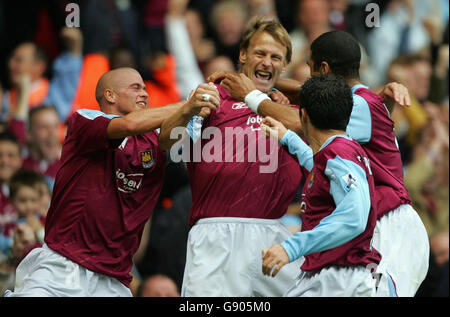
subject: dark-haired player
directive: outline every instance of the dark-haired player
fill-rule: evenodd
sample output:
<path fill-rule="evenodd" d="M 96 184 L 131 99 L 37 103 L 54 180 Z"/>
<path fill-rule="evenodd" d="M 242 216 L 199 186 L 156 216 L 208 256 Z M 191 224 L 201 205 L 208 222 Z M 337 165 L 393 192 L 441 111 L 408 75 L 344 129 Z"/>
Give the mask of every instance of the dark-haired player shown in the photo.
<path fill-rule="evenodd" d="M 411 200 L 403 182 L 402 162 L 394 131 L 394 123 L 390 117 L 390 112 L 395 104 L 410 105 L 409 96 L 405 87 L 395 83 L 387 84 L 380 93 L 384 99 L 360 83 L 359 70 L 361 55 L 359 43 L 348 33 L 341 31 L 331 31 L 321 35 L 311 45 L 311 55 L 308 61 L 312 74 L 326 74 L 331 73 L 344 78 L 352 90 L 354 104 L 347 130 L 348 134 L 362 145 L 370 159 L 376 187 L 378 221 L 374 235 L 374 247 L 378 249 L 383 257 L 377 272 L 383 274 L 378 289 L 378 296 L 389 296 L 389 277 L 394 280 L 398 296 L 413 296 L 425 277 L 428 269 L 429 247 L 428 238 L 424 225 L 411 205 Z M 297 109 L 279 105 L 269 100 L 264 100 L 251 106 L 254 111 L 264 116 L 271 116 L 282 122 L 285 126 L 294 131 L 301 132 L 301 124 L 296 115 Z M 232 74 L 225 75 L 220 73 L 209 79 L 225 78 L 221 83 L 236 98 L 244 100 L 255 88 L 249 79 Z M 291 102 L 298 103 L 298 92 L 302 85 L 294 80 L 280 80 L 279 88 L 291 98 Z M 301 160 L 308 160 L 308 153 L 306 152 Z"/>
<path fill-rule="evenodd" d="M 304 84 L 300 92 L 300 117 L 304 134 L 314 153 L 313 162 L 308 162 L 310 172 L 302 192 L 302 230 L 283 242 L 263 250 L 263 273 L 269 275 L 276 276 L 284 265 L 304 256 L 305 260 L 301 268 L 301 272 L 294 285 L 287 291 L 286 296 L 344 296 L 348 297 L 363 296 L 376 296 L 376 282 L 372 275 L 370 267 L 379 263 L 381 256 L 371 245 L 371 241 L 376 222 L 375 188 L 369 162 L 362 147 L 345 132 L 352 110 L 352 93 L 350 88 L 345 82 L 331 75 L 319 75 L 311 78 Z M 302 160 L 302 147 L 306 146 L 299 136 L 286 128 L 279 122 L 267 116 L 261 125 L 268 135 L 276 128 L 280 144 L 287 146 L 290 152 Z"/>

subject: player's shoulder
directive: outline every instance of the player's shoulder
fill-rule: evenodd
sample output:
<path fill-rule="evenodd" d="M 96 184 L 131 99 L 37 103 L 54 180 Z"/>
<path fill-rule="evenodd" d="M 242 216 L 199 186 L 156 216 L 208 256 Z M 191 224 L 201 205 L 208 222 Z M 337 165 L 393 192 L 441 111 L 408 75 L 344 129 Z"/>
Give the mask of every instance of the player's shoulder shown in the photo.
<path fill-rule="evenodd" d="M 352 153 L 358 152 L 361 148 L 359 144 L 355 140 L 349 136 L 337 136 L 331 140 L 322 150 L 323 154 L 327 159 L 331 159 L 337 156 L 346 156 Z"/>
<path fill-rule="evenodd" d="M 384 102 L 383 98 L 376 93 L 368 87 L 366 86 L 360 85 L 352 89 L 354 100 L 360 101 L 364 101 L 365 102 L 369 105 L 375 104 L 382 103 Z"/>
<path fill-rule="evenodd" d="M 78 109 L 74 114 L 75 116 L 79 116 L 86 119 L 93 120 L 99 117 L 103 117 L 108 119 L 112 119 L 118 117 L 120 117 L 120 115 L 107 114 L 99 110 L 85 109 Z"/>

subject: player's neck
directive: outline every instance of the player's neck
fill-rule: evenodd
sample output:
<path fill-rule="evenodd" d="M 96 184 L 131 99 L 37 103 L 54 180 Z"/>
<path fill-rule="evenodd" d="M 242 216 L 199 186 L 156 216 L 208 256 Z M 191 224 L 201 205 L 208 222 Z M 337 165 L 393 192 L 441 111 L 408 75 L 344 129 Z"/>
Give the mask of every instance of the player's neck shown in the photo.
<path fill-rule="evenodd" d="M 361 82 L 359 78 L 352 78 L 354 79 L 350 79 L 346 80 L 347 84 L 351 87 L 355 86 L 356 85 L 361 84 Z"/>
<path fill-rule="evenodd" d="M 315 155 L 322 147 L 328 139 L 334 136 L 339 135 L 347 135 L 346 131 L 338 130 L 321 130 L 313 129 L 316 130 L 312 132 L 309 139 L 310 147 L 311 147 L 313 151 L 313 155 Z"/>

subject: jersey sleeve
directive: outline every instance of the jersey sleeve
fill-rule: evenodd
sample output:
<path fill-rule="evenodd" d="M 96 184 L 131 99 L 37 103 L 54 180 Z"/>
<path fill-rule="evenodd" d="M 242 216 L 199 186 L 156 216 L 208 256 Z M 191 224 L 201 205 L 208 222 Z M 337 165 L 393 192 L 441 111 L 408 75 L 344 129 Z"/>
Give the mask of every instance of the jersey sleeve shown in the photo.
<path fill-rule="evenodd" d="M 203 118 L 199 116 L 193 116 L 191 120 L 189 122 L 186 128 L 186 130 L 188 134 L 194 143 L 198 141 L 199 138 L 200 140 L 201 134 L 201 130 L 203 123 Z"/>
<path fill-rule="evenodd" d="M 330 181 L 330 193 L 334 200 L 336 207 L 334 211 L 329 215 L 321 220 L 319 224 L 311 230 L 296 233 L 281 244 L 286 251 L 289 257 L 291 262 L 302 256 L 331 249 L 339 246 L 355 238 L 365 230 L 367 223 L 371 204 L 369 188 L 365 172 L 357 163 L 337 157 L 328 161 L 325 172 Z"/>
<path fill-rule="evenodd" d="M 79 154 L 108 149 L 117 147 L 122 143 L 123 139 L 117 140 L 110 140 L 107 136 L 107 126 L 111 120 L 120 116 L 103 114 L 103 112 L 94 110 L 81 109 L 74 114 L 69 123 L 68 132 L 70 135 L 70 140 L 74 142 L 75 147 Z"/>
<path fill-rule="evenodd" d="M 290 130 L 288 130 L 280 141 L 280 145 L 284 145 L 287 146 L 289 152 L 293 155 L 297 156 L 298 160 L 300 164 L 309 171 L 311 171 L 314 165 L 313 158 L 313 154 L 312 150 L 297 134 Z"/>
<path fill-rule="evenodd" d="M 365 99 L 358 95 L 353 94 L 353 107 L 348 125 L 346 131 L 349 135 L 359 143 L 366 143 L 370 141 L 372 130 L 372 126 L 371 115 L 369 105 Z"/>

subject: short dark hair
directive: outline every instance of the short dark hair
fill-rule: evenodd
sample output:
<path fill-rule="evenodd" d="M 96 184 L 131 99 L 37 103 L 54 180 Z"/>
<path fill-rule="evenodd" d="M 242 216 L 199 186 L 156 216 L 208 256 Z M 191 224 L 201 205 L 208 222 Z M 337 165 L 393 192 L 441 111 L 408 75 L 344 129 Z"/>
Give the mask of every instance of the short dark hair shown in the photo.
<path fill-rule="evenodd" d="M 321 63 L 325 61 L 328 63 L 333 74 L 340 76 L 346 79 L 350 79 L 359 78 L 359 71 L 361 59 L 361 49 L 358 41 L 353 36 L 346 32 L 342 31 L 332 31 L 321 34 L 311 45 L 311 58 L 314 64 L 314 71 L 318 71 Z"/>
<path fill-rule="evenodd" d="M 3 131 L 1 132 L 0 133 L 0 142 L 7 141 L 16 144 L 19 148 L 19 152 L 20 150 L 21 145 L 17 137 L 12 133 L 8 131 Z"/>
<path fill-rule="evenodd" d="M 40 184 L 47 184 L 45 179 L 43 175 L 39 173 L 32 170 L 26 169 L 21 169 L 14 174 L 11 178 L 9 182 L 9 189 L 10 191 L 9 196 L 12 201 L 15 198 L 20 188 L 24 186 L 35 188 L 38 190 L 37 187 Z"/>
<path fill-rule="evenodd" d="M 34 117 L 35 117 L 37 113 L 48 110 L 53 111 L 59 116 L 58 112 L 55 106 L 52 105 L 42 104 L 38 106 L 30 109 L 29 111 L 28 120 L 29 123 L 28 124 L 29 129 L 30 129 L 34 121 Z"/>
<path fill-rule="evenodd" d="M 300 107 L 305 109 L 314 127 L 321 130 L 345 130 L 349 121 L 353 105 L 353 98 L 351 89 L 343 78 L 328 74 L 329 75 L 319 75 L 313 76 L 303 84 L 299 92 Z"/>

